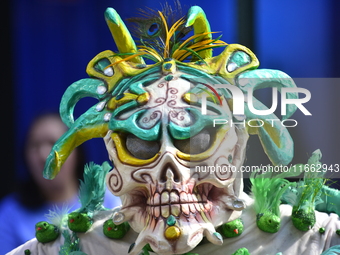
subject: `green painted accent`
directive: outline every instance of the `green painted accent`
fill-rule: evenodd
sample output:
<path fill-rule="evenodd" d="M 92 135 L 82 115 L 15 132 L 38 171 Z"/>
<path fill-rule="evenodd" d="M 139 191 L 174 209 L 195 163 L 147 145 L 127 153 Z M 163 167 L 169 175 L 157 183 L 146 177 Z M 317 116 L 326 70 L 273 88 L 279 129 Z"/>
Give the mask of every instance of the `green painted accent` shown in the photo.
<path fill-rule="evenodd" d="M 135 113 L 128 118 L 124 120 L 119 120 L 112 118 L 111 119 L 109 125 L 109 129 L 115 131 L 123 131 L 134 134 L 135 135 L 141 139 L 149 141 L 153 141 L 158 140 L 158 139 L 160 135 L 160 129 L 161 125 L 160 121 L 150 129 L 144 129 L 140 128 L 138 124 L 136 122 L 144 112 L 145 112 L 149 109 L 144 109 L 146 110 L 141 110 Z M 129 103 L 133 103 L 137 104 L 135 100 Z M 117 109 L 121 109 L 121 106 L 120 108 Z M 128 107 L 131 108 L 133 107 Z"/>
<path fill-rule="evenodd" d="M 214 119 L 218 117 L 216 116 L 212 115 L 201 115 L 199 110 L 195 108 L 186 108 L 185 110 L 193 114 L 195 119 L 195 123 L 190 126 L 187 127 L 179 126 L 172 122 L 168 125 L 169 131 L 171 135 L 174 139 L 182 140 L 187 139 L 197 134 L 202 130 L 207 127 L 209 127 L 213 126 L 213 123 Z M 218 118 L 227 119 L 228 119 L 228 115 L 227 117 L 226 114 L 220 115 L 219 114 Z M 216 129 L 217 131 L 217 126 Z"/>
<path fill-rule="evenodd" d="M 302 209 L 298 209 L 295 205 L 293 208 L 292 215 L 292 221 L 294 226 L 298 229 L 302 231 L 307 231 L 311 229 L 314 225 L 316 222 L 315 212 L 314 210 L 308 211 L 308 212 Z"/>
<path fill-rule="evenodd" d="M 140 95 L 147 92 L 146 91 L 146 90 L 143 89 L 143 84 L 141 83 L 135 83 L 131 85 L 129 89 L 131 92 L 136 94 Z"/>
<path fill-rule="evenodd" d="M 74 232 L 82 232 L 82 233 L 87 231 L 91 228 L 93 221 L 87 214 L 88 213 L 73 212 L 68 215 L 68 228 Z"/>
<path fill-rule="evenodd" d="M 171 81 L 173 79 L 173 75 L 167 75 L 164 79 L 167 81 Z"/>
<path fill-rule="evenodd" d="M 198 94 L 202 92 L 200 86 L 207 88 L 206 86 L 199 84 L 210 84 L 213 88 L 215 84 L 230 84 L 229 82 L 218 76 L 212 76 L 202 71 L 191 68 L 192 67 L 181 66 L 178 64 L 180 70 L 187 73 L 192 73 L 190 74 L 182 74 L 180 77 L 192 83 L 195 87 L 190 90 L 190 92 L 194 94 Z M 216 89 L 218 92 L 222 94 L 226 98 L 232 98 L 231 94 L 228 90 L 224 89 Z"/>
<path fill-rule="evenodd" d="M 220 233 L 216 232 L 212 234 L 214 235 L 214 236 L 221 241 L 223 240 L 223 239 Z"/>
<path fill-rule="evenodd" d="M 119 100 L 123 98 L 124 96 L 124 94 L 121 94 L 116 96 L 116 100 Z"/>
<path fill-rule="evenodd" d="M 166 221 L 167 225 L 171 226 L 175 225 L 177 221 L 175 217 L 172 215 L 170 215 L 167 219 Z"/>
<path fill-rule="evenodd" d="M 104 73 L 104 70 L 112 63 L 108 60 L 110 59 L 104 58 L 102 59 L 100 59 L 94 66 L 94 68 L 98 71 L 102 73 Z"/>
<path fill-rule="evenodd" d="M 153 80 L 154 79 L 159 79 L 161 76 L 161 65 L 159 64 L 155 64 L 152 68 L 148 69 L 140 74 L 135 76 L 123 79 L 123 80 L 116 85 L 115 86 L 112 95 L 114 97 L 119 94 L 125 93 L 128 89 L 129 90 L 132 85 L 136 83 L 143 83 L 143 84 Z"/>
<path fill-rule="evenodd" d="M 113 223 L 112 219 L 108 219 L 110 220 L 105 221 L 103 227 L 103 232 L 108 238 L 115 239 L 120 239 L 124 237 L 129 230 L 130 229 L 130 225 L 126 222 L 123 223 L 119 225 L 117 225 Z"/>
<path fill-rule="evenodd" d="M 25 255 L 31 255 L 31 251 L 28 249 L 27 248 L 24 252 Z"/>
<path fill-rule="evenodd" d="M 104 98 L 106 94 L 102 95 L 97 93 L 97 86 L 103 86 L 107 87 L 103 81 L 98 79 L 88 78 L 86 79 L 82 79 L 70 85 L 65 92 L 61 100 L 60 107 L 60 114 L 63 121 L 68 127 L 72 126 L 74 122 L 73 112 L 75 107 L 79 100 L 86 97 L 90 97 L 95 98 L 99 100 Z"/>
<path fill-rule="evenodd" d="M 207 73 L 201 70 L 188 66 L 184 65 L 179 62 L 177 63 L 176 63 L 179 70 L 185 73 L 186 74 L 181 75 L 181 77 L 186 79 L 191 80 L 196 83 L 202 82 L 205 83 L 212 84 L 210 85 L 217 84 L 224 84 L 228 83 L 227 81 L 222 78 L 223 79 L 223 83 L 218 80 L 217 79 L 218 76 L 214 76 Z"/>
<path fill-rule="evenodd" d="M 147 65 L 145 64 L 140 64 L 136 65 L 136 68 L 141 69 L 143 69 L 147 67 Z"/>
<path fill-rule="evenodd" d="M 182 140 L 187 139 L 197 134 L 204 128 L 211 125 L 212 121 L 208 118 L 203 118 L 198 120 L 192 125 L 187 127 L 179 126 L 172 122 L 168 125 L 169 131 L 171 135 L 174 139 Z M 190 111 L 190 112 L 194 113 L 194 116 L 199 118 L 200 116 L 197 109 L 193 108 L 187 108 L 186 111 Z"/>
<path fill-rule="evenodd" d="M 281 222 L 280 218 L 276 215 L 270 212 L 267 212 L 263 213 L 257 214 L 257 221 L 256 221 L 258 228 L 265 232 L 272 233 L 276 233 L 280 228 L 280 222 Z"/>
<path fill-rule="evenodd" d="M 38 222 L 35 226 L 36 231 L 35 235 L 37 240 L 42 243 L 47 243 L 55 240 L 59 237 L 60 233 L 58 227 L 45 221 L 40 221 L 42 222 Z"/>
<path fill-rule="evenodd" d="M 147 93 L 147 91 L 142 87 L 149 85 L 147 84 L 151 84 L 159 79 L 158 75 L 157 77 L 153 77 L 149 78 L 147 77 L 144 79 L 136 82 L 130 85 L 132 86 L 129 87 L 129 91 L 136 94 L 140 95 L 141 94 Z"/>
<path fill-rule="evenodd" d="M 125 92 L 124 87 L 125 86 L 126 88 L 126 84 L 128 84 L 130 82 L 131 78 L 125 78 L 123 79 L 116 84 L 115 85 L 113 88 L 113 90 L 111 94 L 112 94 L 112 97 L 114 97 Z"/>
<path fill-rule="evenodd" d="M 230 61 L 231 61 L 237 64 L 238 67 L 240 67 L 247 64 L 251 62 L 251 60 L 250 56 L 246 53 L 242 51 L 237 51 L 233 53 L 230 59 Z"/>
<path fill-rule="evenodd" d="M 217 83 L 224 84 L 228 84 L 230 83 L 223 78 L 224 77 L 218 76 L 214 76 L 214 80 L 215 79 L 219 82 Z"/>
<path fill-rule="evenodd" d="M 231 163 L 232 163 L 233 159 L 232 155 L 230 154 L 228 157 L 228 162 Z"/>
<path fill-rule="evenodd" d="M 234 253 L 231 255 L 250 255 L 249 251 L 247 251 L 249 250 L 245 248 L 241 248 L 239 249 Z"/>
<path fill-rule="evenodd" d="M 326 228 L 323 227 L 319 228 L 319 232 L 320 234 L 324 234 L 325 233 L 325 229 Z"/>
<path fill-rule="evenodd" d="M 163 66 L 164 69 L 167 70 L 168 70 L 172 67 L 172 63 L 165 63 Z"/>
<path fill-rule="evenodd" d="M 336 232 L 336 234 L 340 236 L 340 229 L 337 229 Z"/>
<path fill-rule="evenodd" d="M 131 109 L 137 108 L 139 106 L 137 102 L 138 101 L 132 100 L 134 101 L 131 101 L 122 105 L 114 110 L 112 114 L 112 118 L 116 117 L 117 116 L 121 113 L 122 113 Z"/>
<path fill-rule="evenodd" d="M 228 238 L 236 237 L 242 234 L 244 229 L 244 227 L 242 222 L 240 219 L 236 219 L 236 220 L 229 222 L 228 222 L 224 224 L 220 227 L 220 230 L 225 237 Z"/>
<path fill-rule="evenodd" d="M 47 158 L 43 174 L 45 179 L 53 179 L 59 172 L 61 167 L 73 150 L 78 146 L 84 142 L 93 138 L 104 137 L 109 129 L 108 128 L 108 123 L 103 120 L 106 110 L 100 112 L 96 111 L 96 106 L 94 106 L 85 113 L 78 118 L 70 128 L 55 144 L 52 148 L 50 153 Z"/>

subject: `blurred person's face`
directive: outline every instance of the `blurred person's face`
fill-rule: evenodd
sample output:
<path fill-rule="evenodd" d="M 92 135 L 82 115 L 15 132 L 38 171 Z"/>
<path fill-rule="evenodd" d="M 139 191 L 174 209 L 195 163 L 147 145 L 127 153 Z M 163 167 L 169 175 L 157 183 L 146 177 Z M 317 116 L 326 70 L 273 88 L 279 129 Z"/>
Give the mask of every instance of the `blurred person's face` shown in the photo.
<path fill-rule="evenodd" d="M 70 184 L 75 182 L 76 178 L 76 152 L 71 154 L 63 166 L 60 173 L 53 181 L 47 180 L 43 177 L 43 171 L 46 159 L 56 141 L 66 132 L 66 128 L 62 121 L 56 117 L 52 116 L 43 118 L 34 123 L 30 130 L 26 147 L 25 156 L 29 170 L 33 178 L 45 195 L 50 199 L 58 200 L 58 192 L 62 193 Z"/>

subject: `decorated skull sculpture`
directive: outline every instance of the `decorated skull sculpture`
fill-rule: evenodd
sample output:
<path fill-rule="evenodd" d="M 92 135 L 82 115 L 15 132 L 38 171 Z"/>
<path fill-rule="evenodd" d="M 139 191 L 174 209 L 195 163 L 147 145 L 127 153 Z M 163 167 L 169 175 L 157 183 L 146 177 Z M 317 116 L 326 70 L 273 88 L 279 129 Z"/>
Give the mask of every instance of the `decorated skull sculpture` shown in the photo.
<path fill-rule="evenodd" d="M 113 194 L 121 198 L 123 207 L 112 217 L 116 225 L 128 221 L 132 228 L 139 234 L 130 254 L 137 254 L 147 243 L 157 254 L 179 254 L 187 252 L 197 246 L 204 236 L 213 244 L 222 244 L 224 238 L 215 230 L 220 225 L 240 217 L 245 204 L 240 198 L 243 188 L 242 174 L 240 170 L 245 158 L 245 147 L 249 134 L 258 134 L 266 153 L 274 164 L 288 164 L 293 154 L 289 145 L 291 139 L 287 131 L 272 113 L 266 116 L 252 114 L 247 103 L 243 101 L 244 115 L 234 115 L 233 110 L 236 106 L 231 89 L 225 89 L 222 85 L 234 86 L 246 95 L 252 90 L 268 87 L 295 87 L 293 81 L 283 72 L 272 70 L 256 70 L 259 64 L 255 55 L 246 47 L 236 44 L 228 45 L 218 39 L 213 39 L 209 24 L 202 9 L 195 6 L 190 8 L 186 17 L 170 21 L 168 9 L 154 13 L 157 20 L 149 25 L 147 16 L 140 24 L 147 25 L 148 41 L 141 36 L 143 44 L 137 47 L 129 32 L 117 13 L 111 8 L 107 9 L 105 16 L 119 52 L 105 51 L 97 55 L 88 65 L 87 72 L 91 78 L 83 79 L 71 85 L 64 94 L 60 108 L 61 116 L 70 129 L 54 146 L 47 160 L 44 172 L 45 177 L 51 179 L 57 174 L 62 164 L 75 147 L 92 138 L 104 137 L 107 150 L 114 166 L 107 176 L 107 185 Z M 77 119 L 73 119 L 73 110 L 77 102 L 84 97 L 95 97 L 100 101 Z M 269 108 L 251 96 L 254 108 L 263 110 Z M 226 47 L 220 55 L 213 57 L 211 50 L 216 47 Z M 286 119 L 295 111 L 293 106 L 287 109 Z M 153 60 L 154 64 L 145 65 L 145 58 Z M 194 35 L 185 37 L 190 31 L 194 29 Z M 290 93 L 288 97 L 297 98 L 296 94 Z"/>

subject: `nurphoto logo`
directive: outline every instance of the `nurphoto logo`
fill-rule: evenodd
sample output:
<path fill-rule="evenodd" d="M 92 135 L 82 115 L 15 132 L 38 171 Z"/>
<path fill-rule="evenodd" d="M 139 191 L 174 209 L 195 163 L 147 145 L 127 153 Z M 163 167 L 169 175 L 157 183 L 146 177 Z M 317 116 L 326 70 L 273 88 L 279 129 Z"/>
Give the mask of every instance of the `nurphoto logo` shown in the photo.
<path fill-rule="evenodd" d="M 253 99 L 253 89 L 248 87 L 246 98 L 241 89 L 233 85 L 227 84 L 216 84 L 214 87 L 218 89 L 225 89 L 229 91 L 232 95 L 233 101 L 232 100 L 233 108 L 233 116 L 245 116 L 245 103 L 247 104 L 249 111 L 255 115 L 260 116 L 269 115 L 275 112 L 277 108 L 278 104 L 278 92 L 276 87 L 272 87 L 272 106 L 268 109 L 258 110 L 260 109 L 255 109 Z M 295 105 L 304 115 L 308 116 L 312 115 L 306 108 L 303 104 L 308 102 L 311 98 L 311 94 L 309 90 L 303 88 L 299 88 L 281 88 L 281 115 L 283 116 L 287 114 L 286 109 L 288 105 Z M 214 119 L 214 125 L 225 124 L 229 123 L 231 125 L 247 125 L 251 127 L 259 127 L 264 126 L 264 120 L 260 119 L 251 119 L 246 121 L 245 119 L 240 122 L 233 122 L 233 120 L 219 119 Z M 296 120 L 292 119 L 286 119 L 282 120 L 274 119 L 266 119 L 265 121 L 271 123 L 272 127 L 274 125 L 274 121 L 280 121 L 282 126 L 289 127 L 294 127 L 298 124 Z M 202 98 L 201 111 L 202 115 L 207 115 L 207 95 L 203 93 Z M 289 93 L 303 94 L 306 96 L 303 98 L 288 98 Z M 292 122 L 294 123 L 287 124 L 287 122 Z"/>

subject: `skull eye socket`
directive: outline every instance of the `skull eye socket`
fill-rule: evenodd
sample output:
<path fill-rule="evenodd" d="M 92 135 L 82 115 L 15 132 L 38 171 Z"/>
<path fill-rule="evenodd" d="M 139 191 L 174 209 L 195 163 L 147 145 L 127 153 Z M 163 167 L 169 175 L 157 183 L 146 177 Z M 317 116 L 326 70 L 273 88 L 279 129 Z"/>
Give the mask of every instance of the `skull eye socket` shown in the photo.
<path fill-rule="evenodd" d="M 175 147 L 178 149 L 182 152 L 188 154 L 197 154 L 205 152 L 210 146 L 211 144 L 211 136 L 210 132 L 206 129 L 203 129 L 203 130 L 194 136 L 191 137 L 187 139 L 181 140 L 174 140 L 173 142 Z"/>
<path fill-rule="evenodd" d="M 151 141 L 143 140 L 132 134 L 128 134 L 126 137 L 126 146 L 127 150 L 131 153 L 132 156 L 139 159 L 149 159 L 156 155 L 159 151 L 160 149 L 160 145 L 158 141 Z"/>

